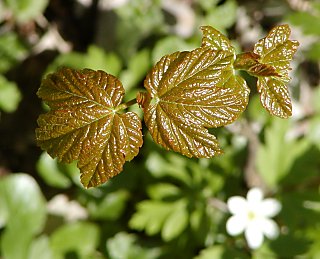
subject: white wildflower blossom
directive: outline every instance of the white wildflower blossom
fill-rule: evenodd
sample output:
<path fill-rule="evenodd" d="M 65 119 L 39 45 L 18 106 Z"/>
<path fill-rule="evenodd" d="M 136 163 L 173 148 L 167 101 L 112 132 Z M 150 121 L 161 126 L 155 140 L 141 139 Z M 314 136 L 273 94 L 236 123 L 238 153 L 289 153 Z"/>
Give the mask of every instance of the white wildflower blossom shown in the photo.
<path fill-rule="evenodd" d="M 281 204 L 276 200 L 271 198 L 263 199 L 263 193 L 261 189 L 257 188 L 252 188 L 247 195 L 247 199 L 239 196 L 234 196 L 228 199 L 227 204 L 229 211 L 233 214 L 228 220 L 226 226 L 227 231 L 230 235 L 234 236 L 244 232 L 248 245 L 251 249 L 255 249 L 261 246 L 265 236 L 270 239 L 275 239 L 279 233 L 279 229 L 276 223 L 271 218 L 278 214 L 281 209 Z"/>

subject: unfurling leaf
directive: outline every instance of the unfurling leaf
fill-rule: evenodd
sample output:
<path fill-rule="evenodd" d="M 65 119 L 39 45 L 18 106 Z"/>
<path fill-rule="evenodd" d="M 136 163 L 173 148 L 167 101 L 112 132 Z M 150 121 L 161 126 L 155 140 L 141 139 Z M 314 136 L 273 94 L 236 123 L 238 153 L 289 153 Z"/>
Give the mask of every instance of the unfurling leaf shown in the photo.
<path fill-rule="evenodd" d="M 144 120 L 155 142 L 161 145 L 167 149 L 171 149 L 189 157 L 211 157 L 222 153 L 216 138 L 208 132 L 207 128 L 218 127 L 231 123 L 238 118 L 245 108 L 248 101 L 249 90 L 244 80 L 235 74 L 232 66 L 235 59 L 234 49 L 230 45 L 228 39 L 210 26 L 202 27 L 204 34 L 202 47 L 189 52 L 177 52 L 163 57 L 153 68 L 147 76 L 144 85 L 148 92 L 144 96 L 139 94 L 138 103 L 144 108 Z"/>
<path fill-rule="evenodd" d="M 120 81 L 113 76 L 102 71 L 95 71 L 87 69 L 77 70 L 64 68 L 47 76 L 43 81 L 37 94 L 48 104 L 51 109 L 47 114 L 40 115 L 38 122 L 39 128 L 36 129 L 37 143 L 53 157 L 58 157 L 61 161 L 69 163 L 74 160 L 78 160 L 78 164 L 81 174 L 81 182 L 86 187 L 90 187 L 100 185 L 121 171 L 125 162 L 130 160 L 137 155 L 142 144 L 141 121 L 134 112 L 120 113 L 122 107 L 120 106 L 124 93 L 124 89 Z"/>
<path fill-rule="evenodd" d="M 257 75 L 258 77 L 257 87 L 260 94 L 261 103 L 267 111 L 271 114 L 282 118 L 286 118 L 292 115 L 292 106 L 287 84 L 290 79 L 288 75 L 290 62 L 298 47 L 299 43 L 296 41 L 288 40 L 291 32 L 288 25 L 280 25 L 272 29 L 267 36 L 256 43 L 253 52 L 259 56 L 258 60 L 260 64 L 265 65 L 269 67 L 273 67 L 277 75 L 269 75 L 265 76 L 261 75 Z"/>

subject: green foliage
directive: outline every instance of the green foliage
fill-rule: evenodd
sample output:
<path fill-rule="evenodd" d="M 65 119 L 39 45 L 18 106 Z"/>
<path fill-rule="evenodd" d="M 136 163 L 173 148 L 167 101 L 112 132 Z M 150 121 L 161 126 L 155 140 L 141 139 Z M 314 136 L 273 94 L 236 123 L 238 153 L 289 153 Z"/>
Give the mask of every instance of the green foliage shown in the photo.
<path fill-rule="evenodd" d="M 15 111 L 22 97 L 20 92 L 18 88 L 14 82 L 11 82 L 1 75 L 0 76 L 0 109 L 1 109 L 6 112 L 11 112 Z"/>
<path fill-rule="evenodd" d="M 37 163 L 37 170 L 39 174 L 45 181 L 48 185 L 60 188 L 69 188 L 72 182 L 71 181 L 59 167 L 59 164 L 57 163 L 57 159 L 52 159 L 45 151 L 40 157 Z"/>
<path fill-rule="evenodd" d="M 122 64 L 118 56 L 112 53 L 106 53 L 100 48 L 93 45 L 88 47 L 87 53 L 74 52 L 70 52 L 66 54 L 62 54 L 57 57 L 50 65 L 47 70 L 47 72 L 52 72 L 56 70 L 61 67 L 68 67 L 78 69 L 86 68 L 90 68 L 94 70 L 102 70 L 110 74 L 114 75 L 118 75 L 121 69 Z"/>
<path fill-rule="evenodd" d="M 0 225 L 6 227 L 1 237 L 1 249 L 2 253 L 5 258 L 27 258 L 30 247 L 30 243 L 33 239 L 42 229 L 45 223 L 46 215 L 45 200 L 37 184 L 33 178 L 24 174 L 16 174 L 9 177 L 3 178 L 0 181 Z"/>
<path fill-rule="evenodd" d="M 6 88 L 0 88 L 1 121 L 0 126 L 0 257 L 8 259 L 61 258 L 128 259 L 221 258 L 320 258 L 320 211 L 319 174 L 320 162 L 319 47 L 318 19 L 319 5 L 314 1 L 273 2 L 217 0 L 171 1 L 150 0 L 129 1 L 121 6 L 122 1 L 24 1 L 16 1 L 17 9 L 8 6 L 9 1 L 0 1 L 0 80 Z M 155 143 L 143 123 L 144 144 L 135 160 L 123 164 L 123 173 L 94 188 L 84 189 L 79 177 L 78 160 L 68 164 L 52 158 L 47 152 L 41 153 L 34 140 L 35 116 L 41 113 L 42 105 L 33 98 L 41 75 L 44 79 L 41 88 L 46 89 L 44 82 L 68 71 L 78 74 L 106 75 L 101 70 L 118 77 L 115 82 L 122 83 L 126 93 L 117 105 L 104 108 L 86 98 L 81 104 L 73 106 L 63 99 L 49 101 L 54 107 L 45 106 L 46 116 L 55 114 L 58 110 L 73 113 L 69 120 L 84 118 L 95 120 L 98 106 L 107 113 L 116 109 L 116 116 L 124 116 L 130 111 L 143 118 L 143 110 L 131 101 L 142 88 L 145 76 L 152 74 L 162 57 L 178 51 L 180 56 L 174 63 L 189 64 L 183 57 L 201 52 L 205 53 L 214 53 L 216 57 L 226 56 L 218 62 L 227 75 L 244 78 L 251 91 L 247 111 L 225 126 L 214 128 L 201 125 L 216 141 L 225 153 L 211 158 L 189 158 L 173 152 L 167 152 Z M 226 231 L 226 222 L 229 216 L 226 206 L 227 198 L 236 195 L 244 196 L 252 186 L 262 186 L 267 197 L 277 198 L 283 209 L 274 219 L 280 230 L 280 236 L 274 240 L 266 240 L 260 248 L 250 251 L 243 235 L 232 237 Z M 262 82 L 287 79 L 289 67 L 281 70 L 276 61 L 282 54 L 285 46 L 290 47 L 286 52 L 290 61 L 296 44 L 290 40 L 274 47 L 271 53 L 276 53 L 271 61 L 268 55 L 250 49 L 251 40 L 263 34 L 269 35 L 260 41 L 260 47 L 270 35 L 267 30 L 277 23 L 289 23 L 294 36 L 302 45 L 291 63 L 293 80 L 279 84 L 277 90 L 284 93 L 289 89 L 293 116 L 285 120 L 272 118 L 267 110 L 261 108 L 260 93 L 256 91 L 256 79 Z M 201 36 L 198 27 L 207 23 L 227 35 L 230 39 L 208 26 L 202 27 L 206 38 L 200 47 Z M 49 130 L 56 133 L 69 125 L 63 118 L 60 126 L 50 124 Z M 208 95 L 208 101 L 227 100 L 220 91 L 215 97 Z M 87 134 L 91 149 L 97 152 L 97 142 Z M 92 81 L 93 88 L 102 92 L 100 84 Z M 23 102 L 18 111 L 13 113 L 23 97 Z M 181 34 L 181 29 L 188 28 L 189 34 Z M 83 142 L 75 140 L 74 145 L 84 146 Z M 49 98 L 57 95 L 50 91 L 46 92 Z M 72 83 L 73 90 L 82 84 Z M 208 116 L 208 123 L 212 123 L 213 116 Z M 101 141 L 107 141 L 108 137 L 100 136 Z M 201 97 L 189 101 L 204 101 Z M 49 3 L 45 12 L 43 2 Z M 112 3 L 119 6 L 105 8 Z M 166 78 L 172 78 L 166 69 Z M 59 43 L 70 48 L 60 48 Z M 249 52 L 237 54 L 242 49 Z M 5 110 L 2 103 L 11 108 Z M 173 110 L 167 109 L 169 117 Z M 197 118 L 191 115 L 189 121 Z"/>
<path fill-rule="evenodd" d="M 0 73 L 2 73 L 7 72 L 10 68 L 18 63 L 18 61 L 22 59 L 26 54 L 26 48 L 23 43 L 19 40 L 19 38 L 17 34 L 12 32 L 9 32 L 2 35 L 1 34 L 0 41 L 0 57 L 1 55 L 0 64 Z"/>
<path fill-rule="evenodd" d="M 156 258 L 159 254 L 159 249 L 147 249 L 142 247 L 138 244 L 136 244 L 137 237 L 135 235 L 126 233 L 125 232 L 121 232 L 117 234 L 112 238 L 107 241 L 107 247 L 110 255 L 110 259 L 120 259 L 124 258 L 129 259 L 133 259 L 137 258 L 142 259 L 149 259 Z"/>
<path fill-rule="evenodd" d="M 320 46 L 319 42 L 320 38 L 320 4 L 315 1 L 314 2 L 310 1 L 310 7 L 308 10 L 302 11 L 293 12 L 288 15 L 287 16 L 288 21 L 294 25 L 299 26 L 306 35 L 313 38 L 311 46 L 307 46 L 306 54 L 310 59 L 316 62 L 320 59 Z"/>
<path fill-rule="evenodd" d="M 289 126 L 289 122 L 275 119 L 270 127 L 267 128 L 265 134 L 265 144 L 261 146 L 258 150 L 257 159 L 257 168 L 264 179 L 266 183 L 273 187 L 277 186 L 278 183 L 289 174 L 290 170 L 291 170 L 294 163 L 301 154 L 303 154 L 310 145 L 306 139 L 301 140 L 291 139 L 288 135 Z"/>
<path fill-rule="evenodd" d="M 41 14 L 44 10 L 48 4 L 48 0 L 4 0 L 3 7 L 5 9 L 9 10 L 14 16 L 18 23 L 23 23 L 35 18 Z"/>
<path fill-rule="evenodd" d="M 67 225 L 65 225 L 59 228 L 52 234 L 50 242 L 50 246 L 53 252 L 54 258 L 65 258 L 67 253 L 74 252 L 78 258 L 89 258 L 90 254 L 92 257 L 98 244 L 99 238 L 99 230 L 95 224 L 82 222 L 77 222 Z"/>
<path fill-rule="evenodd" d="M 236 1 L 232 0 L 228 0 L 226 1 L 222 4 L 213 8 L 211 7 L 218 2 L 220 1 L 213 1 L 201 1 L 202 5 L 207 12 L 203 19 L 202 24 L 211 24 L 211 25 L 219 30 L 223 30 L 230 27 L 234 24 L 236 20 L 236 16 L 237 6 Z M 212 2 L 214 3 L 209 3 Z"/>

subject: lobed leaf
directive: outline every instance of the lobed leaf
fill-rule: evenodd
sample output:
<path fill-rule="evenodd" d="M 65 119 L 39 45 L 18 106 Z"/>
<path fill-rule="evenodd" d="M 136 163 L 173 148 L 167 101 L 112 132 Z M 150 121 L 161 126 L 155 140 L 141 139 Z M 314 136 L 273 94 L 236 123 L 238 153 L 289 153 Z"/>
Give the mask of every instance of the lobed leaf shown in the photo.
<path fill-rule="evenodd" d="M 177 52 L 163 57 L 153 68 L 146 78 L 144 83 L 147 93 L 143 96 L 139 95 L 138 101 L 144 110 L 144 120 L 155 142 L 161 145 L 167 149 L 171 149 L 189 157 L 211 157 L 222 153 L 216 138 L 208 132 L 207 128 L 218 127 L 231 123 L 241 114 L 247 105 L 249 92 L 245 82 L 241 77 L 234 75 L 233 64 L 235 57 L 234 50 L 225 37 L 211 27 L 202 27 L 204 34 L 202 47 L 189 52 Z"/>
<path fill-rule="evenodd" d="M 99 185 L 116 175 L 122 170 L 125 161 L 129 161 L 138 154 L 139 148 L 142 144 L 141 122 L 137 115 L 131 112 L 120 114 L 118 109 L 124 94 L 124 89 L 120 81 L 115 77 L 102 71 L 95 71 L 87 69 L 77 70 L 65 68 L 47 76 L 43 81 L 37 94 L 48 104 L 51 109 L 47 114 L 40 115 L 36 132 L 37 143 L 53 157 L 57 157 L 61 161 L 69 163 L 77 159 L 81 175 L 81 182 L 86 188 Z"/>
<path fill-rule="evenodd" d="M 290 68 L 290 62 L 298 47 L 299 43 L 296 41 L 288 40 L 291 32 L 289 27 L 287 24 L 283 25 L 277 26 L 271 30 L 267 36 L 256 43 L 254 49 L 254 53 L 260 56 L 259 63 L 273 67 L 275 71 L 278 75 L 264 77 L 258 76 L 257 88 L 261 96 L 261 102 L 265 109 L 271 114 L 282 118 L 286 118 L 292 115 L 292 105 L 287 86 L 290 79 L 288 75 L 288 71 Z"/>

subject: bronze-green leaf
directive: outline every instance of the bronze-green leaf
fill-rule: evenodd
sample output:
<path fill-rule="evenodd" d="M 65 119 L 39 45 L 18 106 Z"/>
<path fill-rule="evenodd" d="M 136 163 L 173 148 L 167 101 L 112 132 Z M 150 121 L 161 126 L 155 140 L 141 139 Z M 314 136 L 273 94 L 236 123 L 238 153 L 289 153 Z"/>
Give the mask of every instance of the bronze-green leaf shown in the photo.
<path fill-rule="evenodd" d="M 99 185 L 121 172 L 124 163 L 137 155 L 142 144 L 141 122 L 138 116 L 133 112 L 119 113 L 119 109 L 124 93 L 124 89 L 120 81 L 115 77 L 102 71 L 95 71 L 87 69 L 77 70 L 65 68 L 47 76 L 43 81 L 37 94 L 48 104 L 51 109 L 48 113 L 39 116 L 36 133 L 37 143 L 53 157 L 68 163 L 74 160 L 78 160 L 78 164 L 81 174 L 81 182 L 86 188 Z"/>
<path fill-rule="evenodd" d="M 147 97 L 139 99 L 150 100 L 142 103 L 144 110 L 144 120 L 155 142 L 161 145 L 167 149 L 171 149 L 189 157 L 212 157 L 222 152 L 215 137 L 208 132 L 207 128 L 218 127 L 231 123 L 242 113 L 246 106 L 248 101 L 249 90 L 244 80 L 240 76 L 235 76 L 232 66 L 235 57 L 233 48 L 219 48 L 219 42 L 213 48 L 208 42 L 199 48 L 189 52 L 177 52 L 163 57 L 153 68 L 146 78 L 144 85 L 147 90 Z"/>
<path fill-rule="evenodd" d="M 288 40 L 291 32 L 288 25 L 280 25 L 272 29 L 267 36 L 256 43 L 254 49 L 254 53 L 260 56 L 259 61 L 262 64 L 270 66 L 268 67 L 273 67 L 277 75 L 267 76 L 258 76 L 257 88 L 261 96 L 261 102 L 265 109 L 271 114 L 283 118 L 291 117 L 292 111 L 292 106 L 290 97 L 287 86 L 290 79 L 288 75 L 288 72 L 290 68 L 290 63 L 299 45 L 298 41 Z"/>

